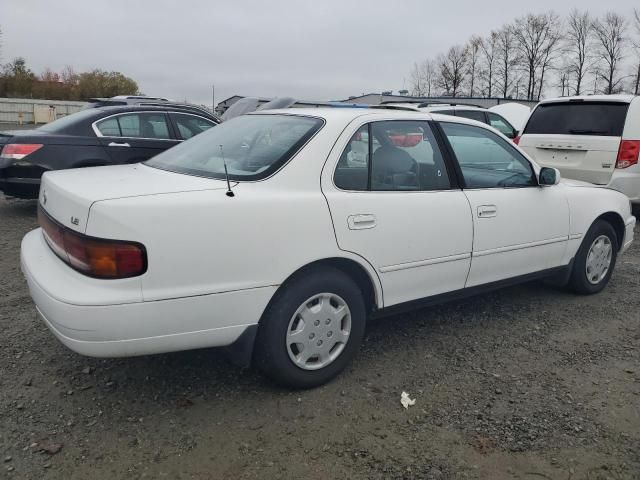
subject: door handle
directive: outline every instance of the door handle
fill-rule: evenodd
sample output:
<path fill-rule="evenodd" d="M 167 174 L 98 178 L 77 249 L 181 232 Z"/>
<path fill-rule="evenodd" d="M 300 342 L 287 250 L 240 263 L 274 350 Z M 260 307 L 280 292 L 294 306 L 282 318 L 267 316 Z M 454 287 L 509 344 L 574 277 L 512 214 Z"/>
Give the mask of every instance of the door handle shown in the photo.
<path fill-rule="evenodd" d="M 348 217 L 348 225 L 349 229 L 353 230 L 362 229 L 368 229 L 376 227 L 376 220 L 375 215 L 369 214 L 360 214 L 358 215 L 352 215 Z"/>
<path fill-rule="evenodd" d="M 497 207 L 494 205 L 482 205 L 477 207 L 477 216 L 480 218 L 485 218 L 496 217 L 497 215 Z"/>
<path fill-rule="evenodd" d="M 108 145 L 110 147 L 130 147 L 130 144 L 125 142 L 125 143 L 110 142 Z"/>

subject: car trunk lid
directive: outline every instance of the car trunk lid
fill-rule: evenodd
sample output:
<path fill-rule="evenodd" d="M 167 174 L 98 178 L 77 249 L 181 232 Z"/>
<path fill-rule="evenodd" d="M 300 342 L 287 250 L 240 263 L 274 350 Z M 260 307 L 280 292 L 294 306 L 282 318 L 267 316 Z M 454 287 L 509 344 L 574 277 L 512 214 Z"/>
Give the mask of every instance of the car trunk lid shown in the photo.
<path fill-rule="evenodd" d="M 520 140 L 519 146 L 541 165 L 557 168 L 563 177 L 570 178 L 603 185 L 608 183 L 614 171 L 621 137 L 574 135 L 524 135 Z"/>
<path fill-rule="evenodd" d="M 61 224 L 81 233 L 85 233 L 90 208 L 94 202 L 111 199 L 203 190 L 217 190 L 226 188 L 226 183 L 220 180 L 197 177 L 166 171 L 140 164 L 103 167 L 96 167 L 49 172 L 43 175 L 38 204 L 52 217 Z"/>
<path fill-rule="evenodd" d="M 614 171 L 629 105 L 628 101 L 591 101 L 580 99 L 541 103 L 532 113 L 525 127 L 518 145 L 541 165 L 557 168 L 564 177 L 605 185 L 609 182 Z"/>

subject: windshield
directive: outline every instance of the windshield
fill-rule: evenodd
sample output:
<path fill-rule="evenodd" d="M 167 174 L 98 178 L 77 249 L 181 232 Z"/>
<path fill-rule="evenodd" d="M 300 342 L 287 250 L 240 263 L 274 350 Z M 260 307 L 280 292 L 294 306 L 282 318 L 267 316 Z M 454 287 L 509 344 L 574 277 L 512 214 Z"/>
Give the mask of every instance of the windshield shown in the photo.
<path fill-rule="evenodd" d="M 62 132 L 69 127 L 75 126 L 84 119 L 87 118 L 95 117 L 96 113 L 96 109 L 88 109 L 86 110 L 82 110 L 77 112 L 60 118 L 52 122 L 37 128 L 39 130 L 54 133 L 58 133 Z"/>
<path fill-rule="evenodd" d="M 585 101 L 583 102 L 569 102 L 541 104 L 534 110 L 524 130 L 524 134 L 554 134 L 577 135 L 612 136 L 622 136 L 626 116 L 629 104 L 623 103 Z"/>
<path fill-rule="evenodd" d="M 323 121 L 317 118 L 294 115 L 246 115 L 224 122 L 189 140 L 154 157 L 145 163 L 150 166 L 179 173 L 221 179 L 225 179 L 225 162 L 227 167 L 229 178 L 233 180 L 259 180 L 267 177 L 276 171 L 290 159 L 323 125 Z"/>

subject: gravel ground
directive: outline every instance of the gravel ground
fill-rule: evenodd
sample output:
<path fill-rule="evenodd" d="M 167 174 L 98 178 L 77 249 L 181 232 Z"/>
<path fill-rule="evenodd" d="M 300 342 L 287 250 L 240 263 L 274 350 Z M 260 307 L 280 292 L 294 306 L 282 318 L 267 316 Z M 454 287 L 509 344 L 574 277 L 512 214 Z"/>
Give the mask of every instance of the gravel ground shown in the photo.
<path fill-rule="evenodd" d="M 253 372 L 235 368 L 215 349 L 137 358 L 100 360 L 80 356 L 64 348 L 37 318 L 19 267 L 19 244 L 23 235 L 35 226 L 35 202 L 5 200 L 0 200 L 0 477 L 43 479 L 71 478 L 86 479 L 154 478 L 189 479 L 337 478 L 494 479 L 640 479 L 640 242 L 620 259 L 609 287 L 601 294 L 585 298 L 534 283 L 371 323 L 359 357 L 336 381 L 312 391 L 294 392 L 278 389 Z M 403 389 L 417 401 L 406 411 L 399 402 Z"/>

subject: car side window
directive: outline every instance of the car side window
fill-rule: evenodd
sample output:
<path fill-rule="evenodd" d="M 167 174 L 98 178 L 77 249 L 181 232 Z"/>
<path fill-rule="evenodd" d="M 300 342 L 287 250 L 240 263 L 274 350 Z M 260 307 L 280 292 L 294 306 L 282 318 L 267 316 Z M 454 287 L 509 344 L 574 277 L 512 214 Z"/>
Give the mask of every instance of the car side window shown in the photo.
<path fill-rule="evenodd" d="M 161 112 L 156 113 L 148 112 L 143 113 L 132 113 L 115 116 L 96 123 L 97 128 L 103 136 L 116 136 L 130 138 L 159 139 L 171 139 L 171 137 L 165 115 Z"/>
<path fill-rule="evenodd" d="M 342 153 L 337 165 L 334 175 L 334 182 L 337 187 L 344 190 L 359 191 L 364 191 L 368 190 L 369 153 L 368 129 L 368 125 L 363 125 L 351 138 Z"/>
<path fill-rule="evenodd" d="M 461 170 L 466 188 L 494 188 L 535 186 L 537 183 L 533 169 L 528 160 L 523 156 L 507 141 L 485 128 L 461 124 L 442 122 L 441 126 L 453 150 Z"/>
<path fill-rule="evenodd" d="M 185 140 L 205 131 L 216 125 L 214 122 L 196 115 L 177 113 L 169 113 L 178 131 L 179 138 Z"/>
<path fill-rule="evenodd" d="M 114 137 L 118 137 L 122 136 L 121 134 L 119 125 L 117 117 L 113 117 L 99 122 L 96 125 L 97 128 L 103 136 Z"/>
<path fill-rule="evenodd" d="M 485 112 L 477 110 L 460 110 L 456 109 L 456 116 L 474 120 L 484 123 L 486 123 Z"/>
<path fill-rule="evenodd" d="M 494 113 L 487 112 L 489 123 L 492 127 L 496 129 L 506 136 L 512 138 L 514 135 L 515 130 L 513 126 L 507 122 L 504 118 Z"/>
<path fill-rule="evenodd" d="M 352 136 L 339 161 L 334 176 L 336 186 L 345 190 L 399 191 L 410 191 L 443 190 L 451 187 L 444 160 L 428 122 L 399 120 L 376 122 L 363 126 Z"/>

